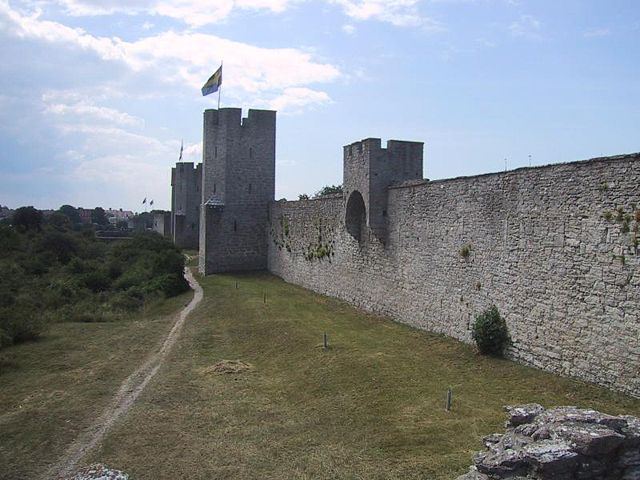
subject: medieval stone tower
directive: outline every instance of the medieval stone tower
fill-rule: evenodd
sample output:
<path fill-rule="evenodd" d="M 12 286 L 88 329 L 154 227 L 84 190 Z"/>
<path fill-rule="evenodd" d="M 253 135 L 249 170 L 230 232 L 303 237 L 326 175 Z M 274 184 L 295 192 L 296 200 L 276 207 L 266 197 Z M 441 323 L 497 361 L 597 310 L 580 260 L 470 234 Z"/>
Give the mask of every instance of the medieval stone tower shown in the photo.
<path fill-rule="evenodd" d="M 345 225 L 350 235 L 360 242 L 366 242 L 367 226 L 378 239 L 384 243 L 386 239 L 388 186 L 396 184 L 411 180 L 421 180 L 423 171 L 423 143 L 392 140 L 387 141 L 387 148 L 381 148 L 381 140 L 377 138 L 370 138 L 344 146 L 343 173 L 345 203 Z"/>
<path fill-rule="evenodd" d="M 204 113 L 202 197 L 200 228 L 200 271 L 205 274 L 228 271 L 267 269 L 267 240 L 269 203 L 275 199 L 275 151 L 276 111 L 249 110 L 247 118 L 242 118 L 242 110 L 237 108 L 224 108 L 219 110 L 208 109 Z"/>
<path fill-rule="evenodd" d="M 171 201 L 171 235 L 174 242 L 179 248 L 198 249 L 202 177 L 202 164 L 195 166 L 193 162 L 177 162 L 171 173 L 172 196 Z"/>

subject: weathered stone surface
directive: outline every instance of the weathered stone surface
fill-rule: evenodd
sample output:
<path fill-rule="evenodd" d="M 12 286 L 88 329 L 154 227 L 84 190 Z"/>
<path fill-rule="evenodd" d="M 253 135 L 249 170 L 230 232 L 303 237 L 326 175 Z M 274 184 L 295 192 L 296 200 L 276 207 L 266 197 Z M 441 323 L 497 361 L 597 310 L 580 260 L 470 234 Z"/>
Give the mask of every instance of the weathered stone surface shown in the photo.
<path fill-rule="evenodd" d="M 460 480 L 468 480 L 485 478 L 477 475 L 484 474 L 490 479 L 511 479 L 520 478 L 550 480 L 640 479 L 640 450 L 638 446 L 640 419 L 629 416 L 611 416 L 593 410 L 564 407 L 547 410 L 536 404 L 505 408 L 510 414 L 506 433 L 486 436 L 483 441 L 487 450 L 474 456 L 474 467 Z"/>
<path fill-rule="evenodd" d="M 490 480 L 490 477 L 482 473 L 478 472 L 476 468 L 475 467 L 471 467 L 469 472 L 463 475 L 459 476 L 456 480 Z"/>
<path fill-rule="evenodd" d="M 509 413 L 508 426 L 516 427 L 522 424 L 530 423 L 530 421 L 545 410 L 541 405 L 535 403 L 517 406 L 506 406 L 505 410 Z"/>
<path fill-rule="evenodd" d="M 69 480 L 129 480 L 129 475 L 121 471 L 111 469 L 104 465 L 100 464 L 95 464 L 80 468 Z"/>
<path fill-rule="evenodd" d="M 345 148 L 344 184 L 351 190 L 361 189 L 365 203 L 359 241 L 346 230 L 348 195 L 305 201 L 275 202 L 270 205 L 268 269 L 283 279 L 423 329 L 471 343 L 471 328 L 475 316 L 493 302 L 506 320 L 512 341 L 507 357 L 558 374 L 580 378 L 640 397 L 640 318 L 640 259 L 633 239 L 640 202 L 640 154 L 635 154 L 439 181 L 406 181 L 381 191 L 372 179 L 389 178 L 389 169 L 400 169 L 402 161 L 369 171 L 360 159 L 388 155 L 369 139 Z M 468 246 L 468 255 L 460 255 L 463 247 Z"/>

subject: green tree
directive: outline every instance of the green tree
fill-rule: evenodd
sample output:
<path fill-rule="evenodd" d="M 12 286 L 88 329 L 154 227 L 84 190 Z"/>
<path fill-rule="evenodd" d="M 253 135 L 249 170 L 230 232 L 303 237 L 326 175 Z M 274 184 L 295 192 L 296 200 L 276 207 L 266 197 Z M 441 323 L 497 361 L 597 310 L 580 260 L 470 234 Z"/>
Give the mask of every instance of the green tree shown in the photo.
<path fill-rule="evenodd" d="M 106 216 L 105 211 L 104 209 L 100 207 L 95 207 L 91 213 L 91 219 L 92 223 L 103 226 L 109 224 L 109 222 Z"/>
<path fill-rule="evenodd" d="M 327 195 L 334 194 L 339 194 L 343 193 L 343 189 L 342 185 L 329 185 L 324 187 L 320 190 L 314 195 L 314 198 L 316 198 Z"/>
<path fill-rule="evenodd" d="M 21 207 L 16 210 L 13 216 L 12 223 L 18 230 L 23 232 L 31 230 L 40 231 L 42 226 L 43 218 L 42 212 L 36 209 L 32 206 L 25 207 Z"/>
<path fill-rule="evenodd" d="M 63 214 L 66 215 L 74 226 L 80 224 L 81 222 L 80 214 L 76 208 L 70 205 L 62 205 L 58 211 Z"/>

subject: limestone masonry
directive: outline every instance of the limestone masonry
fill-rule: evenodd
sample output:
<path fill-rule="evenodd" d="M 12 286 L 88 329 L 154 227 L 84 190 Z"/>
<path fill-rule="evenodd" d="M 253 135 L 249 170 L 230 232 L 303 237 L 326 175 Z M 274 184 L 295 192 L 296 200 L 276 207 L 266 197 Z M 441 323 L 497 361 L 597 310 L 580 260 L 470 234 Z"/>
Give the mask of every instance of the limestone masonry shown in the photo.
<path fill-rule="evenodd" d="M 174 243 L 181 248 L 198 249 L 200 209 L 201 201 L 202 164 L 195 167 L 193 163 L 185 162 L 178 162 L 172 170 L 171 181 L 172 188 L 171 209 L 171 233 Z"/>
<path fill-rule="evenodd" d="M 495 480 L 499 479 L 544 480 L 631 480 L 640 478 L 640 419 L 632 416 L 612 416 L 595 411 L 573 407 L 560 407 L 548 410 L 537 404 L 506 407 L 510 417 L 506 424 L 507 433 L 490 435 L 484 438 L 486 450 L 474 456 L 474 465 L 467 474 L 461 476 L 456 480 Z"/>
<path fill-rule="evenodd" d="M 593 382 L 640 397 L 640 279 L 637 234 L 640 222 L 640 153 L 438 181 L 423 180 L 423 143 L 389 141 L 384 149 L 379 139 L 367 139 L 344 147 L 344 193 L 311 200 L 274 202 L 275 172 L 275 112 L 250 110 L 244 120 L 239 109 L 205 110 L 200 237 L 200 270 L 205 273 L 266 268 L 285 280 L 422 329 L 440 333 L 471 343 L 470 329 L 475 315 L 494 303 L 507 322 L 512 342 L 507 354 L 512 359 L 556 373 Z"/>

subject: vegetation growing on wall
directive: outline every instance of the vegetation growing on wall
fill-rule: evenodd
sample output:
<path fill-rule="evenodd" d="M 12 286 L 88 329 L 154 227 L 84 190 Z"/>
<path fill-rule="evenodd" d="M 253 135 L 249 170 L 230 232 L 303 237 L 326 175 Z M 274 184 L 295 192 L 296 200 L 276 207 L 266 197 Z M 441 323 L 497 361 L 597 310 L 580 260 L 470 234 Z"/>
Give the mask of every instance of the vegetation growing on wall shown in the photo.
<path fill-rule="evenodd" d="M 640 228 L 640 211 L 635 204 L 631 204 L 631 212 L 626 212 L 622 206 L 618 206 L 614 211 L 605 211 L 603 214 L 603 218 L 609 222 L 614 222 L 619 225 L 620 233 L 625 234 L 632 232 L 631 239 L 634 249 L 637 250 L 639 242 L 637 234 L 638 235 Z M 631 254 L 636 253 L 632 251 Z"/>
<path fill-rule="evenodd" d="M 272 225 L 271 230 L 271 237 L 274 243 L 280 251 L 284 247 L 288 252 L 292 252 L 291 243 L 291 236 L 289 219 L 285 215 L 280 215 L 278 219 L 277 226 L 277 232 Z"/>
<path fill-rule="evenodd" d="M 326 258 L 330 259 L 334 255 L 333 246 L 335 240 L 327 238 L 332 236 L 333 230 L 324 225 L 321 218 L 314 221 L 314 227 L 317 234 L 315 241 L 309 244 L 304 258 L 309 261 L 316 259 L 320 260 Z"/>
<path fill-rule="evenodd" d="M 96 239 L 92 229 L 74 230 L 71 222 L 64 213 L 54 213 L 46 219 L 33 207 L 24 207 L 17 210 L 11 225 L 0 226 L 0 267 L 3 273 L 0 277 L 0 348 L 15 343 L 36 338 L 42 334 L 47 323 L 62 321 L 103 321 L 116 319 L 128 312 L 141 308 L 146 300 L 155 296 L 171 297 L 188 290 L 189 286 L 183 276 L 184 259 L 180 251 L 167 240 L 155 233 L 140 234 L 130 240 L 107 244 Z"/>

